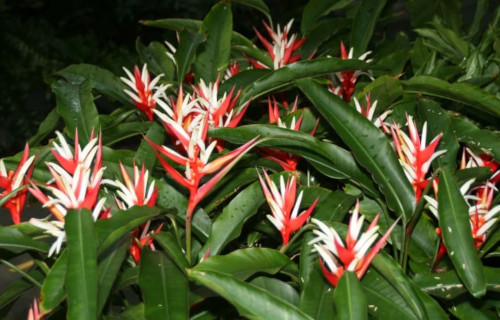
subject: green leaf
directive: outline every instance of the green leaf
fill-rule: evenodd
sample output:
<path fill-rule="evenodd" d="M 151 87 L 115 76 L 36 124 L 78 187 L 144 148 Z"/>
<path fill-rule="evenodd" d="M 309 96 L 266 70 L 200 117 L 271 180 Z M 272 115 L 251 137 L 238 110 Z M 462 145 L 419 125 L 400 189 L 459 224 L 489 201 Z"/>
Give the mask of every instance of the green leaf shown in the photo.
<path fill-rule="evenodd" d="M 275 296 L 293 305 L 297 306 L 299 301 L 299 296 L 295 288 L 289 284 L 283 281 L 274 278 L 266 277 L 261 276 L 251 280 L 250 283 L 263 289 Z"/>
<path fill-rule="evenodd" d="M 414 276 L 414 283 L 425 292 L 429 294 L 440 298 L 452 300 L 467 292 L 467 290 L 457 273 L 455 268 L 455 270 L 451 270 L 444 273 L 436 274 L 427 274 L 419 273 Z M 484 273 L 486 277 L 487 289 L 490 292 L 500 292 L 500 273 L 498 268 L 484 267 Z"/>
<path fill-rule="evenodd" d="M 449 256 L 458 274 L 471 294 L 477 298 L 483 296 L 486 292 L 486 280 L 481 262 L 476 252 L 471 234 L 468 210 L 469 208 L 467 204 L 462 196 L 452 173 L 449 169 L 443 168 L 440 175 L 438 197 L 438 204 L 439 224 L 442 232 L 444 244 L 446 245 Z"/>
<path fill-rule="evenodd" d="M 296 83 L 299 88 L 309 99 L 324 118 L 350 148 L 358 162 L 371 172 L 375 181 L 379 186 L 382 192 L 386 197 L 389 207 L 406 220 L 412 215 L 415 205 L 415 196 L 410 184 L 407 179 L 391 146 L 381 130 L 377 128 L 368 120 L 338 97 L 330 92 L 325 88 L 309 80 L 301 80 Z"/>
<path fill-rule="evenodd" d="M 331 11 L 342 9 L 351 4 L 353 0 L 326 1 L 322 0 L 309 0 L 309 1 L 304 8 L 302 16 L 301 25 L 301 32 L 304 34 L 308 33 L 315 26 L 316 26 L 321 17 L 328 15 Z"/>
<path fill-rule="evenodd" d="M 371 102 L 378 101 L 377 106 L 377 114 L 381 113 L 385 110 L 395 101 L 402 96 L 403 92 L 402 88 L 401 83 L 398 79 L 392 76 L 383 75 L 377 78 L 364 87 L 360 92 L 356 94 L 356 98 L 363 104 L 365 100 L 365 96 L 369 94 L 371 98 Z"/>
<path fill-rule="evenodd" d="M 473 85 L 465 83 L 455 83 L 451 84 L 443 80 L 429 76 L 417 76 L 406 81 L 402 81 L 405 93 L 412 93 L 428 95 L 446 99 L 469 105 L 472 109 L 481 114 L 496 118 L 500 118 L 500 100 L 490 93 Z"/>
<path fill-rule="evenodd" d="M 148 26 L 166 29 L 174 31 L 177 31 L 181 32 L 185 30 L 188 30 L 193 32 L 197 32 L 200 28 L 202 21 L 193 19 L 167 18 L 169 19 L 147 20 L 141 20 L 140 22 L 145 25 Z"/>
<path fill-rule="evenodd" d="M 95 319 L 97 315 L 97 252 L 96 239 L 92 214 L 88 209 L 69 209 L 65 217 L 65 227 L 67 242 L 68 257 L 66 279 L 65 284 L 67 292 L 68 307 L 67 316 L 70 319 Z"/>
<path fill-rule="evenodd" d="M 46 117 L 41 123 L 36 134 L 30 138 L 28 144 L 32 147 L 39 145 L 41 141 L 45 139 L 47 135 L 51 134 L 59 123 L 60 117 L 55 108 L 53 108 Z"/>
<path fill-rule="evenodd" d="M 32 238 L 24 234 L 19 230 L 12 227 L 0 227 L 0 248 L 6 249 L 10 251 L 15 253 L 19 253 L 23 252 L 27 250 L 32 250 L 44 252 L 47 252 L 50 246 L 48 243 L 33 240 Z"/>
<path fill-rule="evenodd" d="M 254 100 L 258 97 L 287 86 L 291 84 L 296 80 L 317 76 L 320 76 L 340 71 L 359 70 L 369 70 L 377 67 L 356 59 L 354 60 L 345 60 L 338 58 L 319 58 L 307 61 L 301 61 L 294 63 L 273 71 L 267 75 L 257 80 L 243 91 L 239 101 L 244 102 L 251 99 Z"/>
<path fill-rule="evenodd" d="M 184 273 L 177 267 L 173 261 L 160 252 L 153 252 L 148 249 L 144 249 L 141 256 L 139 276 L 139 282 L 144 302 L 144 311 L 146 319 L 188 319 L 188 281 Z"/>
<path fill-rule="evenodd" d="M 272 21 L 270 11 L 268 7 L 264 1 L 262 0 L 233 0 L 232 2 L 236 3 L 240 3 L 247 6 L 251 7 L 259 11 L 265 15 L 269 22 L 271 22 Z"/>
<path fill-rule="evenodd" d="M 334 301 L 337 312 L 337 319 L 345 320 L 346 319 L 350 320 L 361 319 L 368 319 L 367 304 L 365 295 L 361 285 L 355 273 L 347 270 L 340 278 L 334 293 Z"/>
<path fill-rule="evenodd" d="M 64 287 L 65 283 L 63 280 L 66 278 L 67 268 L 67 250 L 64 250 L 56 261 L 52 266 L 44 281 L 42 285 L 40 296 L 40 309 L 43 314 L 48 313 L 55 309 L 58 305 L 59 306 L 66 296 L 66 291 Z"/>
<path fill-rule="evenodd" d="M 314 257 L 311 263 L 311 269 L 306 279 L 301 278 L 304 282 L 302 288 L 299 305 L 301 310 L 314 319 L 334 319 L 334 309 L 333 296 L 334 292 L 331 285 L 329 283 L 324 277 L 319 265 L 318 259 L 316 255 L 312 255 L 309 250 L 308 257 Z M 313 236 L 305 238 L 304 243 L 307 241 L 312 240 Z M 302 254 L 301 257 L 301 275 L 303 274 L 302 269 Z M 309 244 L 308 247 L 312 247 Z"/>
<path fill-rule="evenodd" d="M 242 315 L 255 319 L 312 319 L 296 307 L 258 287 L 244 282 L 230 275 L 215 271 L 200 271 L 192 269 L 188 271 L 189 278 L 202 284 L 223 297 L 230 302 L 239 310 Z"/>
<path fill-rule="evenodd" d="M 222 83 L 220 86 L 220 92 L 228 92 L 234 87 L 238 89 L 246 87 L 250 85 L 258 79 L 270 73 L 271 71 L 267 69 L 250 69 L 248 70 L 244 70 L 238 73 Z"/>
<path fill-rule="evenodd" d="M 378 191 L 371 180 L 358 166 L 354 158 L 348 151 L 333 144 L 321 141 L 307 133 L 286 129 L 271 125 L 248 125 L 235 128 L 222 128 L 210 131 L 211 136 L 223 139 L 238 144 L 248 141 L 256 136 L 271 138 L 260 143 L 259 147 L 268 147 L 275 148 L 299 155 L 303 157 L 321 172 L 329 177 L 337 179 L 351 179 L 372 196 L 378 195 Z"/>
<path fill-rule="evenodd" d="M 201 272 L 212 271 L 228 274 L 240 280 L 245 280 L 256 273 L 263 272 L 270 274 L 274 274 L 278 272 L 286 266 L 293 264 L 291 260 L 285 255 L 276 250 L 265 248 L 248 248 L 244 249 L 240 249 L 223 256 L 211 256 L 191 269 L 192 270 Z"/>
<path fill-rule="evenodd" d="M 498 161 L 500 161 L 500 141 L 494 133 L 488 130 L 482 130 L 466 119 L 457 118 L 453 118 L 451 123 L 453 131 L 459 142 L 465 143 L 469 147 L 476 151 L 490 155 L 491 155 Z"/>
<path fill-rule="evenodd" d="M 135 206 L 127 210 L 121 210 L 113 214 L 111 218 L 98 220 L 95 227 L 99 246 L 99 254 L 103 253 L 106 250 L 115 242 L 130 232 L 134 228 L 155 217 L 161 213 L 159 208 L 143 206 Z"/>
<path fill-rule="evenodd" d="M 192 65 L 196 58 L 196 51 L 199 45 L 204 41 L 204 37 L 202 34 L 196 33 L 187 30 L 183 30 L 179 35 L 179 45 L 174 55 L 176 61 L 177 69 L 177 79 L 179 83 L 182 83 L 186 74 L 188 73 Z"/>
<path fill-rule="evenodd" d="M 108 315 L 103 319 L 107 320 L 144 320 L 146 319 L 144 313 L 144 303 L 140 303 L 136 305 L 130 305 L 120 312 L 112 313 Z"/>
<path fill-rule="evenodd" d="M 87 64 L 80 64 L 76 65 L 71 65 L 53 75 L 49 80 L 58 78 L 59 77 L 74 85 L 81 85 L 85 80 L 89 80 L 92 85 L 92 88 L 96 90 L 108 98 L 126 105 L 133 106 L 133 104 L 129 96 L 124 91 L 127 87 L 118 77 L 109 71 L 93 65 Z"/>
<path fill-rule="evenodd" d="M 181 270 L 189 268 L 189 264 L 184 253 L 175 236 L 172 231 L 166 232 L 163 231 L 153 235 L 153 237 L 161 247 L 165 250 L 168 255 L 177 265 Z"/>
<path fill-rule="evenodd" d="M 0 296 L 0 314 L 5 315 L 7 314 L 10 307 L 21 295 L 35 287 L 32 282 L 24 278 L 20 278 L 14 282 L 7 288 L 3 288 L 2 293 Z M 45 275 L 42 271 L 37 269 L 28 272 L 29 276 L 34 279 L 40 282 L 42 281 Z"/>
<path fill-rule="evenodd" d="M 461 5 L 461 1 L 455 0 L 407 0 L 406 6 L 410 15 L 410 19 L 412 26 L 417 27 L 425 26 L 429 22 L 437 15 L 447 27 L 459 33 L 462 24 Z"/>
<path fill-rule="evenodd" d="M 477 3 L 476 9 L 473 20 L 469 27 L 469 30 L 467 34 L 467 39 L 471 40 L 476 37 L 481 30 L 482 22 L 482 21 L 484 17 L 488 12 L 489 4 L 490 4 L 488 0 L 478 0 Z"/>
<path fill-rule="evenodd" d="M 136 266 L 135 267 L 131 267 L 126 269 L 122 272 L 121 273 L 116 283 L 115 288 L 116 290 L 124 288 L 132 285 L 136 285 L 138 282 L 139 272 L 139 268 L 140 267 Z"/>
<path fill-rule="evenodd" d="M 97 315 L 101 314 L 116 279 L 126 255 L 128 247 L 129 247 L 131 242 L 129 238 L 125 237 L 105 258 L 99 263 L 98 268 L 98 286 Z"/>
<path fill-rule="evenodd" d="M 138 165 L 144 165 L 147 170 L 152 171 L 156 164 L 157 158 L 155 154 L 153 149 L 146 140 L 142 139 L 140 144 L 134 157 Z M 158 145 L 163 145 L 166 137 L 166 131 L 161 125 L 156 122 L 152 122 L 151 126 L 147 132 L 145 137 L 153 142 Z"/>
<path fill-rule="evenodd" d="M 165 46 L 159 42 L 155 41 L 151 42 L 146 48 L 137 38 L 136 44 L 136 48 L 141 58 L 144 62 L 148 64 L 148 69 L 152 71 L 155 75 L 163 74 L 166 76 L 161 80 L 172 81 L 173 79 L 175 70 L 175 66 L 173 62 L 165 53 L 169 52 Z"/>
<path fill-rule="evenodd" d="M 358 57 L 367 51 L 368 45 L 373 34 L 377 22 L 383 9 L 388 1 L 386 0 L 363 0 L 358 8 L 358 10 L 354 19 L 351 30 L 350 47 L 353 48 L 354 53 L 354 57 Z"/>
<path fill-rule="evenodd" d="M 146 132 L 150 128 L 151 124 L 150 122 L 143 122 L 136 121 L 132 122 L 123 122 L 111 127 L 103 130 L 102 144 L 109 146 L 129 138 L 140 135 Z"/>
<path fill-rule="evenodd" d="M 232 19 L 231 2 L 227 2 L 221 1 L 213 7 L 205 18 L 200 29 L 200 33 L 204 34 L 207 40 L 199 51 L 193 67 L 195 74 L 197 80 L 203 79 L 206 83 L 211 82 L 215 82 L 218 78 L 224 74 L 229 62 L 232 27 Z"/>
<path fill-rule="evenodd" d="M 309 57 L 316 51 L 321 52 L 325 49 L 335 50 L 338 52 L 340 44 L 340 39 L 338 39 L 335 49 L 331 46 L 328 45 L 327 41 L 332 38 L 336 39 L 333 37 L 339 36 L 343 33 L 347 33 L 352 24 L 352 19 L 336 17 L 320 21 L 315 27 L 303 33 L 306 37 L 306 41 L 298 49 L 299 55 L 305 59 Z M 325 5 L 329 5 L 329 1 L 322 1 Z M 343 0 L 346 2 L 354 2 L 351 0 Z M 320 46 L 325 45 L 325 48 Z"/>
<path fill-rule="evenodd" d="M 81 145 L 85 145 L 90 139 L 92 130 L 98 130 L 99 126 L 99 121 L 97 109 L 93 102 L 93 96 L 91 92 L 92 86 L 91 80 L 86 80 L 79 84 L 73 84 L 62 80 L 58 80 L 51 86 L 57 100 L 57 111 L 64 120 L 68 136 L 74 139 L 75 131 L 78 128 L 79 141 Z"/>

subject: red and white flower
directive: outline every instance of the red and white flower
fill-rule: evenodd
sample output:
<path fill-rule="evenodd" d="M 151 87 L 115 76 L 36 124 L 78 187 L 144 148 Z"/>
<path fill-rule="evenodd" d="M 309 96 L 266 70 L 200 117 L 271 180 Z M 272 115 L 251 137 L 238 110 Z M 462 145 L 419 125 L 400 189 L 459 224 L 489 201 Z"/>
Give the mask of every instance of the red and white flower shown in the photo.
<path fill-rule="evenodd" d="M 9 210 L 14 224 L 19 224 L 21 221 L 21 214 L 25 204 L 27 195 L 27 189 L 24 189 L 16 191 L 20 187 L 27 184 L 29 179 L 30 179 L 33 168 L 32 166 L 35 156 L 29 157 L 29 147 L 26 143 L 23 154 L 15 171 L 7 171 L 3 160 L 0 160 L 0 188 L 5 189 L 0 195 L 0 200 L 5 197 L 10 197 L 2 206 Z"/>
<path fill-rule="evenodd" d="M 409 131 L 409 137 L 395 124 L 391 129 L 394 145 L 401 164 L 408 179 L 411 183 L 415 194 L 417 204 L 420 199 L 423 191 L 427 185 L 428 181 L 426 176 L 432 162 L 436 158 L 446 152 L 446 150 L 442 150 L 435 152 L 441 138 L 442 133 L 437 136 L 426 147 L 427 133 L 427 122 L 423 125 L 421 138 L 420 138 L 416 125 L 411 116 L 407 116 L 407 123 Z"/>
<path fill-rule="evenodd" d="M 377 105 L 378 101 L 376 99 L 372 104 L 370 99 L 370 95 L 366 95 L 365 98 L 366 104 L 363 106 L 360 104 L 356 97 L 353 98 L 355 106 L 357 111 L 373 123 L 376 127 L 381 128 L 384 132 L 388 131 L 387 127 L 384 122 L 387 117 L 393 110 L 387 110 L 376 118 L 375 120 L 373 119 Z"/>
<path fill-rule="evenodd" d="M 121 77 L 122 81 L 129 86 L 133 90 L 124 89 L 125 93 L 131 97 L 134 103 L 140 110 L 144 112 L 149 121 L 153 121 L 153 111 L 156 107 L 157 100 L 158 100 L 168 87 L 167 85 L 161 85 L 157 86 L 158 82 L 163 75 L 161 74 L 151 80 L 147 68 L 147 64 L 143 64 L 142 73 L 137 65 L 134 68 L 134 74 L 124 67 L 124 70 L 128 77 L 129 78 Z"/>
<path fill-rule="evenodd" d="M 291 234 L 302 227 L 312 213 L 319 199 L 318 197 L 309 208 L 299 213 L 300 206 L 304 192 L 302 190 L 296 198 L 296 190 L 297 184 L 295 175 L 289 176 L 285 185 L 284 177 L 280 175 L 280 190 L 264 170 L 264 178 L 259 174 L 260 183 L 265 197 L 271 209 L 272 215 L 267 215 L 267 217 L 280 232 L 281 234 L 284 245 L 288 244 Z"/>
<path fill-rule="evenodd" d="M 379 227 L 377 224 L 379 215 L 375 217 L 364 233 L 361 230 L 364 220 L 363 216 L 359 217 L 359 200 L 352 213 L 345 241 L 345 244 L 334 228 L 328 226 L 321 221 L 313 218 L 312 221 L 319 229 L 312 231 L 317 237 L 308 243 L 312 244 L 320 256 L 320 264 L 324 275 L 333 286 L 337 285 L 338 281 L 345 271 L 350 271 L 355 272 L 358 278 L 361 279 L 369 267 L 372 260 L 385 244 L 396 223 L 394 223 L 380 239 L 379 241 L 375 243 Z"/>
<path fill-rule="evenodd" d="M 262 21 L 271 39 L 271 43 L 254 28 L 257 36 L 268 52 L 272 61 L 272 65 L 267 65 L 260 61 L 249 59 L 250 63 L 257 68 L 267 68 L 278 69 L 286 65 L 291 64 L 301 59 L 300 55 L 294 53 L 303 43 L 306 39 L 305 37 L 298 40 L 297 34 L 294 34 L 288 37 L 293 21 L 293 19 L 287 23 L 282 32 L 278 23 L 276 32 L 268 26 L 267 22 Z"/>

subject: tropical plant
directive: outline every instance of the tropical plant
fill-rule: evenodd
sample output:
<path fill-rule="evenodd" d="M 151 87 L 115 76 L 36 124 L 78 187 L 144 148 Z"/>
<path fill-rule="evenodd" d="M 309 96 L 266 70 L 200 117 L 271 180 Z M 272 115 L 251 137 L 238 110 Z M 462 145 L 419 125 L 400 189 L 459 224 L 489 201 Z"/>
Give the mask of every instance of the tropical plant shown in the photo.
<path fill-rule="evenodd" d="M 263 0 L 217 2 L 202 21 L 189 19 L 144 20 L 144 25 L 176 32 L 178 43 L 158 41 L 136 44 L 142 66 L 124 66 L 124 73 L 117 75 L 93 65 L 72 65 L 47 78 L 58 102 L 23 152 L 0 162 L 1 205 L 9 208 L 15 225 L 0 227 L 1 261 L 22 276 L 0 295 L 0 312 L 5 315 L 14 301 L 33 287 L 40 288 L 29 318 L 110 319 L 334 319 L 398 319 L 495 318 L 500 315 L 498 265 L 500 229 L 497 223 L 500 208 L 497 188 L 500 151 L 497 124 L 500 117 L 498 43 L 500 10 L 491 11 L 489 1 L 478 1 L 471 24 L 462 23 L 461 1 L 407 1 L 406 6 L 414 31 L 394 33 L 394 21 L 401 17 L 389 0 L 338 1 L 310 0 L 294 23 L 276 24 Z M 248 36 L 233 30 L 233 6 L 248 5 L 263 15 L 265 23 Z M 29 192 L 51 215 L 45 219 L 22 219 L 21 212 Z M 97 108 L 93 101 L 104 95 L 116 108 L 107 115 Z M 24 253 L 34 262 L 27 269 L 8 261 Z"/>

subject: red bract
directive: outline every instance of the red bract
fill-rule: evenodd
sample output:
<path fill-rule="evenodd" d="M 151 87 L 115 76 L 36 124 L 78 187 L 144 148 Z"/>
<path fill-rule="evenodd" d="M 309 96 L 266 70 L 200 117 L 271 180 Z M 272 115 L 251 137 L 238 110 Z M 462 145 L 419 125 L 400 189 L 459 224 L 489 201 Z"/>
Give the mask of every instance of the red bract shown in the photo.
<path fill-rule="evenodd" d="M 10 197 L 2 206 L 9 210 L 14 224 L 19 224 L 21 221 L 21 214 L 26 201 L 27 193 L 27 189 L 23 189 L 16 192 L 14 191 L 23 185 L 27 184 L 33 169 L 32 164 L 35 156 L 29 157 L 29 147 L 26 143 L 23 154 L 15 171 L 7 171 L 5 166 L 3 160 L 0 160 L 0 188 L 5 189 L 0 195 L 0 199 L 8 196 Z M 12 195 L 13 191 L 16 193 Z"/>
<path fill-rule="evenodd" d="M 160 74 L 151 81 L 147 67 L 145 63 L 142 70 L 142 74 L 137 65 L 134 68 L 134 75 L 127 68 L 123 68 L 129 78 L 121 77 L 121 80 L 129 86 L 133 91 L 125 89 L 124 90 L 132 99 L 134 103 L 140 110 L 144 112 L 149 121 L 153 121 L 153 111 L 156 107 L 156 101 L 164 92 L 168 86 L 160 85 L 162 86 L 156 86 L 159 80 L 164 74 Z"/>
<path fill-rule="evenodd" d="M 333 85 L 329 85 L 329 90 L 333 93 L 343 98 L 346 103 L 350 101 L 351 97 L 354 92 L 357 79 L 361 74 L 362 72 L 358 70 L 354 71 L 346 71 L 338 72 L 335 74 L 341 84 L 337 86 Z M 343 42 L 341 40 L 340 51 L 340 58 L 344 60 L 353 59 L 353 48 L 350 49 L 348 54 Z M 372 51 L 368 51 L 363 54 L 357 59 L 364 61 L 371 52 Z M 365 62 L 370 62 L 371 60 L 369 59 Z"/>
<path fill-rule="evenodd" d="M 139 229 L 138 227 L 134 233 L 134 238 L 131 245 L 128 250 L 131 255 L 136 263 L 139 263 L 142 250 L 144 247 L 149 246 L 153 252 L 155 248 L 153 244 L 153 240 L 152 235 L 154 234 L 158 234 L 164 225 L 162 223 L 157 229 L 153 231 L 149 232 L 150 220 L 143 226 L 143 230 L 139 238 Z"/>
<path fill-rule="evenodd" d="M 422 193 L 428 182 L 426 175 L 433 160 L 447 151 L 445 150 L 435 152 L 440 140 L 442 133 L 434 138 L 426 148 L 427 128 L 427 123 L 424 123 L 422 131 L 422 139 L 420 139 L 416 125 L 411 116 L 407 116 L 407 122 L 410 138 L 395 124 L 391 129 L 394 145 L 401 164 L 407 177 L 411 183 L 416 197 L 416 203 L 420 200 Z"/>
<path fill-rule="evenodd" d="M 273 62 L 272 69 L 278 69 L 284 66 L 295 62 L 301 59 L 300 55 L 294 53 L 303 43 L 307 39 L 304 37 L 297 41 L 297 34 L 293 34 L 290 38 L 287 37 L 293 23 L 293 19 L 288 22 L 288 23 L 283 29 L 282 33 L 280 29 L 280 25 L 277 25 L 277 31 L 272 30 L 267 23 L 263 21 L 263 23 L 271 39 L 271 43 L 254 28 L 257 36 L 268 52 Z M 268 68 L 270 67 L 259 61 L 251 59 L 247 59 L 257 68 Z"/>
<path fill-rule="evenodd" d="M 364 233 L 360 233 L 363 225 L 364 217 L 358 218 L 359 214 L 359 200 L 352 213 L 344 245 L 344 243 L 334 228 L 327 226 L 324 222 L 312 218 L 312 222 L 317 225 L 319 229 L 312 231 L 318 236 L 308 243 L 313 244 L 315 249 L 320 254 L 320 264 L 324 275 L 331 284 L 335 286 L 345 270 L 355 272 L 358 278 L 361 279 L 369 267 L 370 263 L 376 255 L 382 248 L 396 224 L 395 222 L 387 231 L 374 246 L 379 228 L 377 224 L 378 220 L 378 214 L 370 224 Z"/>
<path fill-rule="evenodd" d="M 265 181 L 259 173 L 259 177 L 260 183 L 265 197 L 272 211 L 272 215 L 267 215 L 267 217 L 280 232 L 283 240 L 283 245 L 287 245 L 291 234 L 301 228 L 305 223 L 311 214 L 319 199 L 318 197 L 310 207 L 299 214 L 299 209 L 303 194 L 302 190 L 296 199 L 296 176 L 288 177 L 286 184 L 285 184 L 283 176 L 280 176 L 280 191 L 278 188 L 265 171 L 264 172 Z"/>
<path fill-rule="evenodd" d="M 376 99 L 372 105 L 369 94 L 365 96 L 366 105 L 362 106 L 354 96 L 354 100 L 355 106 L 357 111 L 373 123 L 377 127 L 381 127 L 384 132 L 388 133 L 387 127 L 384 122 L 385 118 L 392 112 L 392 110 L 388 110 L 383 113 L 376 118 L 374 122 L 373 118 L 377 105 L 377 101 Z"/>
<path fill-rule="evenodd" d="M 34 299 L 33 304 L 29 310 L 27 318 L 27 320 L 44 320 L 44 318 L 41 314 L 40 316 L 38 300 Z"/>
<path fill-rule="evenodd" d="M 239 73 L 240 73 L 238 62 L 234 62 L 229 62 L 229 64 L 224 75 L 224 80 L 227 80 L 232 77 Z"/>

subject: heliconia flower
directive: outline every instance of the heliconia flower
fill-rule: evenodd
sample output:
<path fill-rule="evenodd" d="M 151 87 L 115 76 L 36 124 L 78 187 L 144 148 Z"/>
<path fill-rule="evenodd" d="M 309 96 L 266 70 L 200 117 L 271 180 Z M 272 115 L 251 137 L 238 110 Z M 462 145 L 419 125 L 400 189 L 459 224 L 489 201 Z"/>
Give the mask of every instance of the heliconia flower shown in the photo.
<path fill-rule="evenodd" d="M 232 77 L 239 73 L 240 73 L 239 65 L 238 62 L 234 61 L 229 62 L 229 63 L 224 75 L 224 80 L 227 80 Z"/>
<path fill-rule="evenodd" d="M 103 171 L 106 169 L 102 167 L 102 151 L 101 136 L 98 139 L 96 152 L 89 152 L 93 155 L 89 160 L 82 163 L 78 163 L 72 174 L 61 166 L 57 164 L 49 162 L 47 164 L 49 170 L 55 182 L 53 185 L 47 185 L 43 187 L 53 195 L 47 196 L 39 187 L 33 183 L 29 191 L 42 203 L 44 207 L 48 208 L 58 221 L 49 221 L 34 219 L 30 219 L 30 223 L 43 229 L 48 233 L 58 238 L 49 251 L 49 257 L 54 252 L 59 253 L 61 246 L 65 239 L 64 225 L 65 217 L 68 209 L 80 209 L 84 208 L 92 211 L 92 215 L 95 221 L 99 217 L 104 205 L 105 199 L 98 200 L 98 195 L 101 183 Z M 95 145 L 94 137 L 89 143 L 89 145 Z M 78 146 L 78 141 L 75 141 L 75 146 Z M 93 168 L 89 167 L 93 164 Z"/>
<path fill-rule="evenodd" d="M 478 155 L 468 148 L 464 148 L 463 150 L 460 168 L 461 169 L 479 167 L 488 167 L 491 171 L 493 175 L 488 180 L 495 185 L 500 181 L 500 171 L 498 171 L 500 165 L 495 159 L 490 156 L 483 154 Z"/>
<path fill-rule="evenodd" d="M 296 199 L 296 176 L 288 177 L 286 184 L 285 184 L 283 176 L 280 176 L 280 190 L 264 170 L 264 180 L 259 173 L 259 176 L 260 183 L 265 197 L 271 209 L 272 215 L 267 215 L 267 217 L 280 232 L 283 240 L 283 245 L 288 244 L 291 234 L 301 228 L 305 223 L 311 214 L 319 199 L 318 197 L 310 207 L 299 214 L 300 205 L 303 194 L 302 190 Z"/>
<path fill-rule="evenodd" d="M 323 273 L 326 278 L 333 286 L 337 285 L 338 281 L 345 271 L 351 271 L 356 273 L 358 279 L 361 279 L 369 267 L 371 262 L 384 245 L 396 224 L 395 222 L 380 239 L 379 241 L 375 243 L 379 226 L 377 225 L 379 214 L 375 217 L 364 233 L 360 232 L 364 221 L 364 216 L 359 217 L 359 200 L 352 213 L 347 232 L 346 238 L 344 243 L 334 228 L 328 226 L 321 221 L 313 218 L 311 221 L 319 227 L 312 232 L 318 236 L 308 243 L 313 244 L 315 249 L 320 254 L 320 263 Z"/>
<path fill-rule="evenodd" d="M 82 149 L 79 144 L 78 130 L 75 130 L 74 147 L 74 154 L 62 134 L 58 131 L 55 132 L 58 138 L 60 145 L 54 141 L 51 151 L 54 156 L 63 169 L 69 173 L 74 174 L 76 167 L 79 165 L 84 168 L 90 168 L 93 160 L 98 150 L 98 146 L 97 145 L 98 139 L 94 137 L 94 131 L 92 131 L 89 143 Z"/>
<path fill-rule="evenodd" d="M 155 151 L 160 162 L 166 171 L 179 183 L 188 189 L 190 193 L 188 208 L 188 213 L 192 214 L 193 210 L 199 202 L 246 152 L 252 148 L 255 144 L 257 137 L 249 141 L 240 147 L 221 156 L 210 162 L 209 159 L 216 145 L 216 141 L 211 142 L 207 147 L 206 145 L 208 126 L 208 117 L 200 115 L 193 120 L 193 129 L 186 131 L 183 127 L 173 120 L 167 117 L 165 119 L 180 144 L 181 153 L 164 146 L 158 145 L 147 139 L 148 143 L 152 146 Z M 176 163 L 185 167 L 184 176 L 180 173 L 159 155 L 163 155 Z M 201 180 L 205 175 L 216 173 L 213 177 L 200 187 Z"/>
<path fill-rule="evenodd" d="M 125 93 L 131 97 L 134 103 L 140 110 L 144 112 L 149 121 L 153 121 L 153 111 L 156 107 L 156 102 L 168 87 L 165 85 L 156 86 L 163 74 L 160 74 L 151 81 L 147 68 L 147 64 L 144 64 L 141 72 L 138 66 L 134 66 L 134 74 L 124 67 L 124 70 L 128 77 L 128 78 L 123 77 L 119 78 L 133 90 L 124 89 Z"/>
<path fill-rule="evenodd" d="M 128 250 L 131 255 L 136 263 L 139 263 L 142 250 L 145 247 L 150 247 L 151 251 L 156 251 L 153 242 L 152 234 L 158 234 L 164 225 L 162 223 L 157 229 L 153 231 L 149 231 L 150 221 L 149 221 L 141 228 L 143 229 L 139 238 L 139 229 L 136 229 L 132 243 Z"/>
<path fill-rule="evenodd" d="M 27 189 L 23 189 L 16 192 L 15 190 L 19 188 L 23 185 L 27 184 L 32 172 L 33 168 L 32 164 L 34 160 L 35 156 L 29 157 L 29 146 L 26 144 L 20 161 L 15 171 L 7 171 L 3 160 L 0 160 L 0 188 L 5 189 L 0 195 L 0 199 L 10 195 L 10 198 L 2 206 L 9 210 L 14 224 L 19 224 L 21 221 L 21 214 L 25 204 L 27 195 Z M 10 194 L 14 192 L 16 194 Z"/>
<path fill-rule="evenodd" d="M 422 193 L 428 182 L 426 175 L 433 160 L 439 156 L 446 152 L 446 150 L 435 151 L 439 143 L 442 133 L 434 138 L 426 148 L 427 130 L 427 122 L 424 123 L 422 131 L 422 138 L 420 138 L 416 125 L 411 116 L 407 116 L 407 122 L 410 138 L 395 124 L 391 129 L 394 145 L 401 164 L 408 179 L 411 183 L 416 197 L 416 203 L 420 200 Z"/>
<path fill-rule="evenodd" d="M 374 113 L 376 109 L 378 101 L 376 99 L 372 104 L 370 100 L 370 95 L 365 95 L 366 105 L 362 106 L 359 102 L 355 96 L 354 99 L 355 106 L 357 111 L 369 120 L 374 123 L 375 126 L 379 128 L 381 127 L 384 132 L 388 132 L 387 126 L 384 123 L 385 118 L 393 111 L 391 110 L 387 110 L 376 118 L 374 122 L 373 116 L 374 118 Z"/>
<path fill-rule="evenodd" d="M 27 320 L 43 320 L 44 318 L 41 314 L 40 316 L 39 305 L 37 299 L 35 298 L 31 307 L 29 310 L 27 318 Z"/>
<path fill-rule="evenodd" d="M 113 181 L 109 180 L 102 181 L 118 188 L 117 192 L 118 198 L 116 198 L 116 202 L 119 209 L 122 210 L 128 209 L 134 206 L 155 206 L 157 198 L 158 191 L 153 180 L 148 187 L 148 180 L 149 174 L 147 169 L 146 171 L 143 163 L 140 172 L 134 162 L 133 171 L 134 169 L 134 179 L 132 180 L 121 162 L 120 167 L 123 183 L 118 180 Z"/>
<path fill-rule="evenodd" d="M 344 71 L 335 73 L 337 78 L 340 83 L 338 86 L 333 85 L 333 84 L 329 86 L 329 90 L 333 93 L 343 98 L 346 103 L 350 101 L 351 97 L 354 92 L 357 79 L 362 73 L 362 71 L 357 70 L 355 71 Z M 353 48 L 350 49 L 348 54 L 343 42 L 341 40 L 340 51 L 340 58 L 344 60 L 353 59 Z M 371 54 L 371 50 L 363 54 L 356 59 L 364 61 L 368 63 L 372 61 L 371 59 L 366 59 L 369 54 Z"/>
<path fill-rule="evenodd" d="M 252 59 L 248 59 L 253 66 L 257 68 L 267 68 L 278 69 L 286 65 L 291 64 L 301 59 L 300 55 L 294 53 L 303 43 L 307 39 L 304 37 L 297 41 L 297 34 L 294 34 L 288 39 L 289 32 L 293 23 L 293 19 L 288 22 L 288 24 L 283 28 L 283 32 L 281 32 L 280 25 L 277 25 L 277 31 L 272 30 L 267 23 L 263 21 L 263 23 L 271 39 L 271 44 L 254 26 L 254 31 L 256 32 L 257 36 L 268 52 L 274 65 L 269 66 L 260 61 L 257 61 Z"/>

